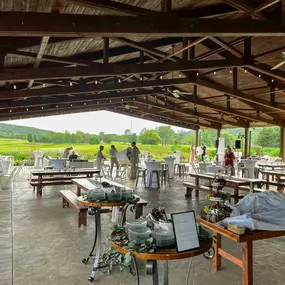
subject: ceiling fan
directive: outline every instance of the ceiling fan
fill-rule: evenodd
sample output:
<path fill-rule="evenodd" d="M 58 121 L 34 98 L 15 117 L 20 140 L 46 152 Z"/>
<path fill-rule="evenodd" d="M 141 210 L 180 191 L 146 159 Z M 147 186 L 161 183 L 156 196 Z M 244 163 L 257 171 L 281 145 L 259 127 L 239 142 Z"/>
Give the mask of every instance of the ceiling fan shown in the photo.
<path fill-rule="evenodd" d="M 179 90 L 173 89 L 173 90 L 169 88 L 167 88 L 167 92 L 172 94 L 174 97 L 178 99 L 179 97 L 180 99 L 180 95 L 192 95 L 192 93 L 190 92 L 184 92 Z"/>
<path fill-rule="evenodd" d="M 271 68 L 271 70 L 274 70 L 279 68 L 283 65 L 285 64 L 285 52 L 282 52 L 282 55 L 283 61 L 279 63 L 278 64 Z"/>

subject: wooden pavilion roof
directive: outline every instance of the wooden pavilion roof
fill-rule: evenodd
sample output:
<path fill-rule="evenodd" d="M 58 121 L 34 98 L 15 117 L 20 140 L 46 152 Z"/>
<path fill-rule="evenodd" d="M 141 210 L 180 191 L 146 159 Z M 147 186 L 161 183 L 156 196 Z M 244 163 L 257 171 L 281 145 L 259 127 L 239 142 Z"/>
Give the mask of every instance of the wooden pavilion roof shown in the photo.
<path fill-rule="evenodd" d="M 282 56 L 285 46 L 285 0 L 137 0 L 112 1 L 108 0 L 2 0 L 0 7 L 0 121 L 99 110 L 105 110 L 192 129 L 206 128 L 251 127 L 270 125 L 284 126 L 285 118 L 285 65 L 275 70 L 270 69 L 283 60 Z"/>

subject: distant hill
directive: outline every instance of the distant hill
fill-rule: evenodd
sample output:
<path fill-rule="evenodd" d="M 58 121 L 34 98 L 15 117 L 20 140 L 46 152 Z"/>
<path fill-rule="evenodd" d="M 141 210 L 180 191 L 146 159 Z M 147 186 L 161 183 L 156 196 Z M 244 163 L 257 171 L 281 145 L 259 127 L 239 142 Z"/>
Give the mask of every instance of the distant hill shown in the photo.
<path fill-rule="evenodd" d="M 38 136 L 41 136 L 46 134 L 49 135 L 53 134 L 53 132 L 51 131 L 40 129 L 32 127 L 22 126 L 10 124 L 0 123 L 0 137 L 3 138 L 16 138 L 20 139 L 25 137 L 24 136 L 28 133 L 32 133 Z"/>

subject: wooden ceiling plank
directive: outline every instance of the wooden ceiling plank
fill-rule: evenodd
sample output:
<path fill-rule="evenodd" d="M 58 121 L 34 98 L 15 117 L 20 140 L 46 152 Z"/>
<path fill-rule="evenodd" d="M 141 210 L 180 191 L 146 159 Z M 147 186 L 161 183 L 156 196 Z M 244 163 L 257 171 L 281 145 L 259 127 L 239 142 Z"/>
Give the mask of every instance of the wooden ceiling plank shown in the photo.
<path fill-rule="evenodd" d="M 95 64 L 89 67 L 75 67 L 67 68 L 63 67 L 32 69 L 7 69 L 0 71 L 0 81 L 8 81 L 12 80 L 16 81 L 27 80 L 60 79 L 64 78 L 83 77 L 88 77 L 97 76 L 101 77 L 105 76 L 124 75 L 155 73 L 163 72 L 182 71 L 213 68 L 225 68 L 237 66 L 248 66 L 250 62 L 245 63 L 243 59 L 232 59 L 230 60 L 213 60 L 189 62 L 183 62 L 175 63 L 169 62 L 165 63 L 137 64 Z"/>
<path fill-rule="evenodd" d="M 155 15 L 161 13 L 154 11 L 127 4 L 106 0 L 68 0 L 69 3 L 72 3 L 81 6 L 89 8 L 103 11 L 118 15 L 137 15 L 137 16 L 153 14 Z"/>
<path fill-rule="evenodd" d="M 87 63 L 76 61 L 68 60 L 68 58 L 64 58 L 53 56 L 43 55 L 41 62 L 45 61 L 46 62 L 50 62 L 59 63 L 67 65 L 85 66 L 85 67 L 90 65 Z M 13 51 L 9 51 L 5 54 L 10 55 L 14 55 L 16 56 L 30 58 L 35 59 L 37 56 L 37 54 L 33 53 L 15 50 L 11 50 Z"/>
<path fill-rule="evenodd" d="M 221 37 L 226 36 L 285 36 L 285 26 L 277 24 L 268 20 L 259 21 L 259 20 L 244 19 L 238 22 L 226 19 L 193 19 L 174 17 L 161 16 L 157 17 L 137 17 L 115 16 L 89 15 L 42 13 L 0 12 L 0 36 L 17 36 L 36 37 L 40 36 L 63 37 L 78 37 L 78 35 L 85 37 L 94 37 L 98 36 L 103 37 L 140 36 L 148 35 L 178 37 L 178 36 L 193 37 L 217 36 Z"/>

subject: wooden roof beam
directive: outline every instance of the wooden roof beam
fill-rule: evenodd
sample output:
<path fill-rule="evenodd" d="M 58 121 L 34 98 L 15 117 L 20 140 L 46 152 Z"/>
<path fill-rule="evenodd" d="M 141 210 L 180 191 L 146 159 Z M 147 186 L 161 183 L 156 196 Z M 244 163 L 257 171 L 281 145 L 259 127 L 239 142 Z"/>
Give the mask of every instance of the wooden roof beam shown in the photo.
<path fill-rule="evenodd" d="M 40 63 L 46 49 L 48 42 L 50 38 L 51 37 L 46 36 L 44 37 L 43 37 L 40 45 L 39 48 L 36 58 L 34 63 L 33 68 L 35 68 L 35 69 L 39 67 Z M 34 81 L 32 78 L 29 83 L 27 88 L 29 89 L 30 88 L 33 86 Z"/>
<path fill-rule="evenodd" d="M 19 36 L 36 37 L 40 36 L 63 37 L 78 37 L 79 34 L 83 37 L 94 37 L 98 36 L 103 37 L 140 36 L 152 35 L 157 37 L 162 36 L 176 37 L 180 36 L 184 37 L 227 36 L 285 36 L 285 26 L 277 24 L 267 20 L 262 21 L 258 20 L 243 19 L 242 21 L 236 21 L 224 19 L 193 19 L 174 17 L 168 17 L 166 12 L 160 14 L 166 16 L 152 17 L 137 17 L 115 16 L 89 15 L 57 14 L 52 13 L 6 12 L 0 12 L 1 23 L 0 24 L 0 36 Z"/>
<path fill-rule="evenodd" d="M 188 124 L 193 127 L 197 129 L 200 125 L 205 127 L 207 128 L 211 128 L 211 126 L 209 125 L 203 124 L 201 125 L 199 122 L 195 122 L 187 118 L 183 117 L 176 116 L 178 115 L 174 113 L 172 114 L 168 113 L 164 114 L 159 113 L 159 109 L 154 107 L 151 108 L 139 106 L 139 109 L 133 109 L 129 110 L 125 108 L 122 109 L 126 111 L 132 111 L 130 112 L 134 113 L 138 112 L 148 114 L 154 117 L 162 118 L 166 120 L 169 120 L 185 124 L 185 125 Z M 119 109 L 123 108 L 120 106 L 116 106 L 116 109 L 121 108 Z M 127 104 L 130 105 L 132 104 Z"/>
<path fill-rule="evenodd" d="M 200 118 L 207 121 L 211 121 L 208 123 L 212 124 L 212 128 L 219 129 L 221 128 L 221 124 L 228 124 L 233 125 L 238 127 L 242 127 L 242 124 L 240 124 L 234 121 L 220 119 L 216 117 L 209 116 L 202 113 L 193 111 L 188 109 L 184 110 L 179 107 L 179 108 L 173 104 L 163 104 L 165 105 L 155 103 L 148 100 L 149 101 L 138 99 L 135 101 L 138 102 L 142 104 L 153 106 L 158 108 L 172 112 L 180 113 L 184 115 L 193 116 L 197 118 Z"/>
<path fill-rule="evenodd" d="M 95 92 L 108 91 L 127 90 L 131 90 L 143 88 L 149 88 L 165 86 L 178 85 L 189 83 L 189 80 L 185 78 L 180 78 L 178 79 L 170 79 L 160 80 L 146 81 L 126 82 L 107 84 L 89 84 L 81 85 L 66 87 L 55 87 L 45 88 L 30 90 L 22 90 L 6 91 L 0 92 L 0 99 L 17 99 L 22 98 L 43 97 L 59 95 L 74 94 L 83 94 Z"/>
<path fill-rule="evenodd" d="M 155 90 L 140 90 L 142 91 L 122 92 L 113 92 L 97 94 L 88 95 L 82 94 L 74 96 L 63 95 L 55 98 L 50 98 L 46 97 L 42 98 L 34 98 L 23 100 L 11 101 L 13 100 L 0 100 L 0 110 L 5 108 L 12 109 L 23 107 L 42 106 L 53 104 L 68 103 L 74 103 L 96 101 L 105 100 L 109 100 L 107 101 L 118 99 L 121 101 L 132 100 L 132 98 L 142 97 L 144 96 L 156 94 L 158 92 Z"/>
<path fill-rule="evenodd" d="M 174 118 L 162 117 L 156 114 L 155 114 L 140 112 L 142 114 L 138 114 L 130 110 L 124 110 L 117 108 L 108 108 L 108 111 L 129 116 L 136 117 L 138 118 L 156 122 L 161 123 L 167 124 L 168 125 L 172 125 L 178 127 L 186 128 L 187 129 L 197 130 L 200 128 L 197 126 L 191 125 L 190 123 L 186 122 L 182 122 Z M 144 115 L 145 113 L 145 117 Z"/>
<path fill-rule="evenodd" d="M 230 60 L 208 60 L 193 62 L 182 62 L 176 63 L 168 62 L 164 63 L 136 64 L 98 64 L 87 67 L 73 67 L 67 68 L 63 67 L 32 69 L 5 69 L 0 71 L 0 81 L 15 81 L 30 80 L 57 79 L 79 77 L 90 77 L 97 76 L 99 77 L 110 76 L 156 73 L 178 71 L 185 71 L 201 69 L 218 68 L 226 68 L 231 67 L 246 66 L 250 64 L 250 62 L 246 62 L 242 59 L 232 59 Z"/>

